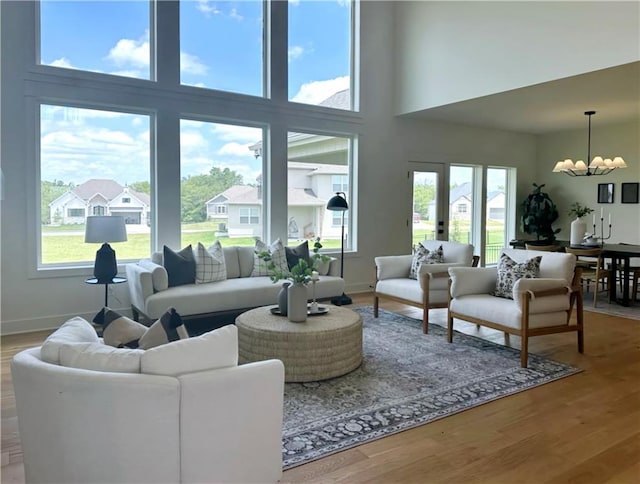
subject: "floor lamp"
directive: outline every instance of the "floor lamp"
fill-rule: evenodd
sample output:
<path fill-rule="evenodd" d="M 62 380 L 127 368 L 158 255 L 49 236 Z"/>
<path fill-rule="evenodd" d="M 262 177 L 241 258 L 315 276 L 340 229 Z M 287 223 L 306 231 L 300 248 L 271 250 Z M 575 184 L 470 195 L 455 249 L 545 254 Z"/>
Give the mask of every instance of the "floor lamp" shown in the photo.
<path fill-rule="evenodd" d="M 344 230 L 345 226 L 344 221 L 344 215 L 348 208 L 345 192 L 336 192 L 336 195 L 329 200 L 326 208 L 330 211 L 337 211 L 341 212 L 341 258 L 340 275 L 343 280 L 344 278 Z M 352 299 L 343 292 L 341 296 L 335 297 L 331 299 L 332 304 L 339 306 L 352 304 Z"/>

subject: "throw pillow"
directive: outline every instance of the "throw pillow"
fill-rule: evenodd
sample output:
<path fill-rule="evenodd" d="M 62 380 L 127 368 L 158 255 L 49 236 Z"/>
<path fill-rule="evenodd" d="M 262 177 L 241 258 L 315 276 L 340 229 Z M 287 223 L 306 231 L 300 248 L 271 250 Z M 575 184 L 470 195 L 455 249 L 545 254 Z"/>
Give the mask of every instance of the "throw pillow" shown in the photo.
<path fill-rule="evenodd" d="M 195 278 L 196 266 L 192 248 L 193 247 L 189 245 L 177 253 L 165 245 L 163 248 L 163 263 L 168 275 L 168 286 L 171 287 L 195 283 Z"/>
<path fill-rule="evenodd" d="M 126 347 L 129 348 L 137 348 L 140 337 L 147 331 L 147 327 L 120 314 L 105 306 L 93 319 L 94 323 L 102 326 L 104 344 L 118 348 Z"/>
<path fill-rule="evenodd" d="M 77 316 L 68 320 L 63 324 L 44 341 L 40 351 L 42 360 L 48 363 L 59 364 L 60 360 L 60 349 L 63 344 L 84 342 L 97 343 L 99 339 L 94 327 L 83 318 Z"/>
<path fill-rule="evenodd" d="M 538 256 L 521 263 L 516 262 L 507 255 L 503 253 L 500 258 L 497 270 L 497 277 L 496 288 L 492 295 L 505 298 L 513 299 L 513 286 L 516 281 L 522 278 L 537 278 L 539 275 L 542 256 Z"/>
<path fill-rule="evenodd" d="M 295 247 L 285 247 L 285 251 L 288 268 L 289 270 L 296 265 L 297 265 L 299 260 L 302 259 L 306 261 L 309 267 L 312 265 L 310 257 L 308 241 L 305 241 L 299 245 Z"/>
<path fill-rule="evenodd" d="M 270 276 L 272 272 L 268 268 L 268 263 L 258 256 L 258 252 L 269 252 L 272 260 L 277 270 L 288 275 L 289 271 L 287 264 L 286 253 L 283 245 L 280 239 L 278 239 L 268 246 L 260 240 L 256 240 L 254 251 L 254 266 L 250 277 Z"/>
<path fill-rule="evenodd" d="M 422 264 L 431 264 L 443 262 L 443 247 L 441 246 L 434 251 L 431 251 L 419 243 L 417 246 L 413 255 L 409 277 L 412 279 L 418 279 L 419 269 Z"/>
<path fill-rule="evenodd" d="M 174 341 L 190 338 L 180 316 L 175 309 L 172 307 L 160 317 L 157 321 L 153 323 L 139 339 L 139 348 L 143 349 L 147 349 Z"/>
<path fill-rule="evenodd" d="M 198 246 L 194 252 L 196 268 L 195 279 L 196 284 L 199 284 L 224 280 L 227 278 L 225 262 L 223 251 L 220 242 L 216 241 L 209 249 L 205 249 L 202 243 L 198 242 Z"/>

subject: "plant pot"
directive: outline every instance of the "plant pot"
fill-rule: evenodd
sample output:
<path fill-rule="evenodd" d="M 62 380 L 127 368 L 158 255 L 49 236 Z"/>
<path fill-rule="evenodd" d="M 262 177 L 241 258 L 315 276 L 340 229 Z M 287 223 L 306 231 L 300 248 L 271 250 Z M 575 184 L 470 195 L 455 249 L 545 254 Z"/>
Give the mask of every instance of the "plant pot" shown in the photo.
<path fill-rule="evenodd" d="M 305 285 L 301 283 L 293 283 L 288 287 L 287 302 L 287 316 L 290 322 L 304 322 L 307 318 L 307 289 Z"/>
<path fill-rule="evenodd" d="M 571 223 L 571 228 L 570 245 L 580 245 L 584 238 L 586 232 L 587 224 L 582 218 L 578 217 Z"/>

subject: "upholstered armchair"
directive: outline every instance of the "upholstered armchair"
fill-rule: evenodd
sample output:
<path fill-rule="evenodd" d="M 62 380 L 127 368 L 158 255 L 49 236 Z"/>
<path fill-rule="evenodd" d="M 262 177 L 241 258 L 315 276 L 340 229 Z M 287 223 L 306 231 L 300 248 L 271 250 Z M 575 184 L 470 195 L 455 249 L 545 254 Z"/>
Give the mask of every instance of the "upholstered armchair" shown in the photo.
<path fill-rule="evenodd" d="M 379 300 L 386 299 L 418 307 L 423 309 L 423 332 L 428 333 L 429 308 L 446 308 L 448 303 L 448 269 L 452 267 L 477 267 L 479 257 L 473 255 L 473 245 L 454 242 L 434 240 L 421 242 L 422 249 L 435 254 L 442 246 L 442 262 L 416 264 L 416 254 L 393 256 L 380 256 L 375 258 L 376 272 L 376 282 L 374 296 L 374 317 L 378 318 Z M 410 277 L 412 273 L 412 263 L 414 266 L 415 278 Z"/>
<path fill-rule="evenodd" d="M 582 290 L 580 286 L 580 268 L 576 268 L 576 258 L 574 254 L 528 250 L 504 249 L 498 267 L 478 268 L 449 267 L 450 283 L 450 296 L 448 312 L 448 342 L 452 342 L 454 319 L 463 320 L 516 335 L 521 337 L 521 367 L 528 367 L 528 339 L 533 336 L 572 331 L 577 331 L 578 351 L 583 353 L 583 313 Z M 577 324 L 570 324 L 570 315 L 575 304 L 577 314 Z M 516 280 L 515 274 L 522 277 Z M 505 255 L 510 259 L 503 259 Z"/>

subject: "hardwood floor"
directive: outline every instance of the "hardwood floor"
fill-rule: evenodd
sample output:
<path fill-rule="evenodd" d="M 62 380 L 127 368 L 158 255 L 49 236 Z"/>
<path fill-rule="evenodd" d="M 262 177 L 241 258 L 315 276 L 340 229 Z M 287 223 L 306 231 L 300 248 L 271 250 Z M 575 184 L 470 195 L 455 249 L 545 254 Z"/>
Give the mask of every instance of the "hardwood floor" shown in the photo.
<path fill-rule="evenodd" d="M 530 340 L 530 351 L 581 367 L 582 373 L 477 407 L 447 418 L 348 450 L 285 472 L 281 482 L 348 483 L 549 483 L 640 483 L 640 321 L 585 311 L 585 354 L 578 354 L 575 333 L 542 336 Z M 20 350 L 40 344 L 48 332 L 2 336 L 2 483 L 24 483 L 24 477 L 9 364 L 11 357 Z M 456 325 L 455 329 L 505 344 L 504 334 L 485 328 L 479 330 L 473 325 Z M 383 303 L 382 308 L 420 319 L 420 310 L 399 304 Z M 352 295 L 355 305 L 372 305 L 372 294 Z M 511 336 L 509 343 L 518 348 L 519 339 Z"/>

